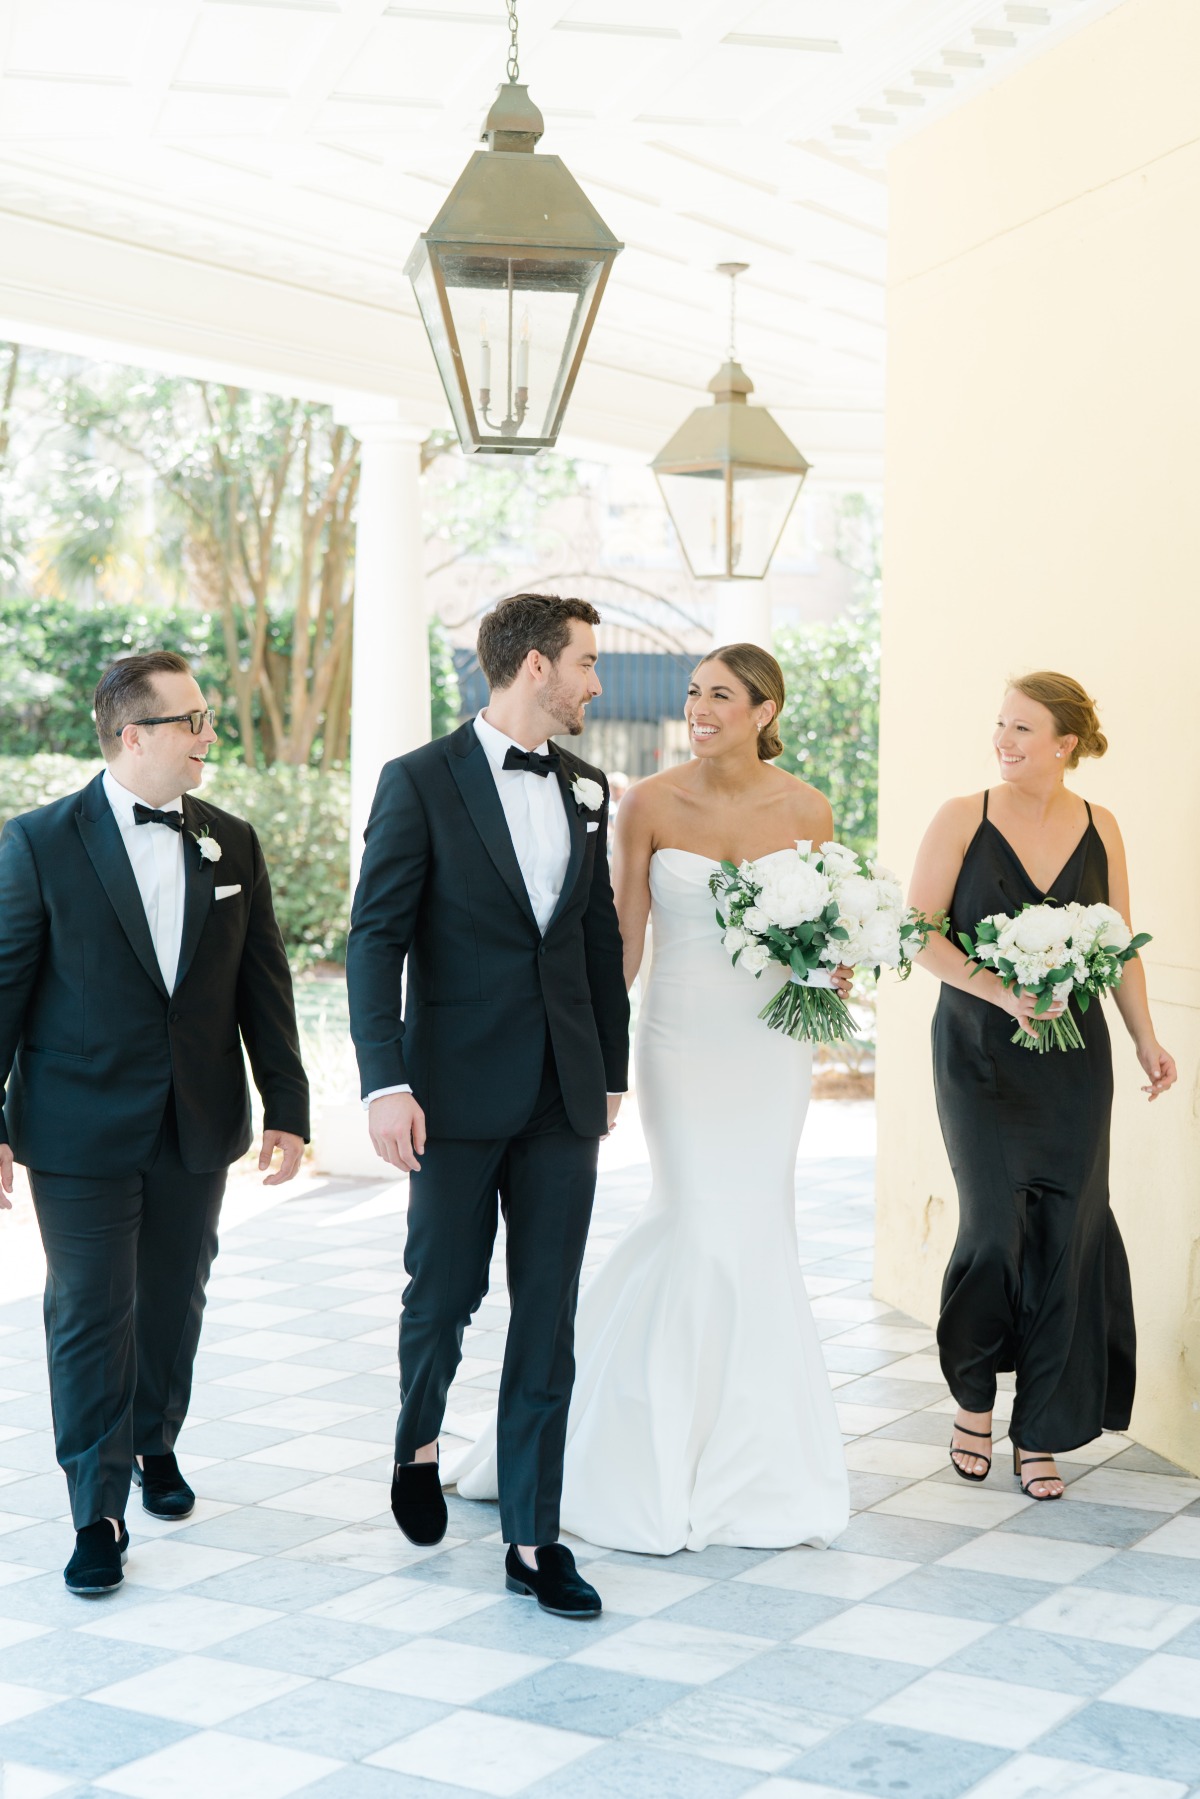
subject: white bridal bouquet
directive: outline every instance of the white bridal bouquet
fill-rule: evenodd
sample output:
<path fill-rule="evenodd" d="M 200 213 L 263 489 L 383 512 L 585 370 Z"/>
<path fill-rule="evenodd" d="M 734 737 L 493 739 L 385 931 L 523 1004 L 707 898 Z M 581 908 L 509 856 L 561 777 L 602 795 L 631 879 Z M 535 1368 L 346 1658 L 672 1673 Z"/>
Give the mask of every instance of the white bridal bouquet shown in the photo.
<path fill-rule="evenodd" d="M 829 1043 L 854 1035 L 854 1025 L 846 1005 L 834 989 L 831 971 L 840 964 L 896 967 L 905 977 L 934 925 L 906 907 L 898 879 L 879 863 L 866 863 L 849 847 L 830 840 L 817 849 L 808 841 L 800 841 L 795 850 L 740 864 L 724 860 L 709 878 L 725 948 L 735 963 L 758 977 L 774 962 L 788 968 L 790 977 L 758 1015 L 770 1026 L 797 1040 Z"/>
<path fill-rule="evenodd" d="M 1133 935 L 1121 914 L 1108 904 L 1027 904 L 1017 915 L 995 914 L 980 921 L 973 934 L 958 934 L 969 959 L 998 973 L 1005 988 L 1038 996 L 1033 1017 L 1034 1036 L 1018 1025 L 1011 1041 L 1041 1052 L 1082 1047 L 1084 1041 L 1071 1010 L 1071 1000 L 1083 1014 L 1092 1000 L 1119 986 L 1125 966 L 1151 938 L 1148 934 Z M 1055 1018 L 1041 1016 L 1057 1001 L 1067 1008 Z"/>

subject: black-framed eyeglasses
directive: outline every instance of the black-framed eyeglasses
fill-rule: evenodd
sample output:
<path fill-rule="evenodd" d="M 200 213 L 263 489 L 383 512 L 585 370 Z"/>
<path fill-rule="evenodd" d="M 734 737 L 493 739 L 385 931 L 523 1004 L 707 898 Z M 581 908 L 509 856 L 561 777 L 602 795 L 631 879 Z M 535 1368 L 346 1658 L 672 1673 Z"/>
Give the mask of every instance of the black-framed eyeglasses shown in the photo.
<path fill-rule="evenodd" d="M 218 714 L 213 709 L 202 709 L 183 714 L 158 717 L 143 718 L 127 721 L 115 735 L 119 736 L 127 725 L 147 726 L 164 724 L 174 722 L 184 722 L 188 724 L 192 735 L 199 735 L 207 724 L 212 730 L 217 728 Z"/>

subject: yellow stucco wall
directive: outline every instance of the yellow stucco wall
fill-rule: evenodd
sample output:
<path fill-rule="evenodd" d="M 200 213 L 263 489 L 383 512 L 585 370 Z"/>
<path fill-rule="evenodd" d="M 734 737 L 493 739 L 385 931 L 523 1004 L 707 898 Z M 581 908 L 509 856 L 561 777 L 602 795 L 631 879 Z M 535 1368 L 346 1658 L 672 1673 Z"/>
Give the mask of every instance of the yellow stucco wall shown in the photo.
<path fill-rule="evenodd" d="M 1079 792 L 1114 809 L 1127 841 L 1137 925 L 1155 935 L 1145 959 L 1159 1037 L 1180 1063 L 1179 1087 L 1150 1107 L 1138 1090 L 1142 1076 L 1114 1008 L 1113 1204 L 1131 1257 L 1140 1342 L 1136 1437 L 1200 1473 L 1200 426 L 1200 5 L 1194 0 L 1126 0 L 1126 4 L 897 150 L 891 166 L 889 379 L 886 457 L 881 833 L 883 858 L 907 873 L 926 822 L 943 799 L 993 782 L 989 734 L 1006 674 L 1049 665 L 1077 676 L 1097 697 L 1111 750 L 1073 777 Z M 934 1112 L 928 1040 L 935 984 L 920 972 L 905 986 L 885 982 L 880 1006 L 878 1294 L 928 1321 L 936 1318 L 939 1281 L 956 1230 L 956 1199 Z"/>

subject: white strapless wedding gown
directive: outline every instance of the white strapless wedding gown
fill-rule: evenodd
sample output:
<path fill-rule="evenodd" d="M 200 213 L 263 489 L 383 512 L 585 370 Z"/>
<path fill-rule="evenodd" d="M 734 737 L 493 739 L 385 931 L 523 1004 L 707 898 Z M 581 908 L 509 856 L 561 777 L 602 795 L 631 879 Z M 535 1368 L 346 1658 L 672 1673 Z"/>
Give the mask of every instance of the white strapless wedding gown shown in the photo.
<path fill-rule="evenodd" d="M 771 1548 L 831 1542 L 848 1522 L 848 1478 L 833 1397 L 798 1260 L 794 1200 L 795 1162 L 811 1088 L 811 1050 L 768 1028 L 757 1016 L 780 979 L 774 968 L 757 981 L 732 965 L 722 946 L 708 881 L 715 863 L 691 852 L 666 848 L 650 862 L 654 956 L 636 1033 L 637 1092 L 654 1181 L 645 1209 L 612 1250 L 580 1296 L 576 1332 L 577 1373 L 570 1412 L 562 1505 L 562 1529 L 596 1545 L 661 1555 L 718 1544 Z M 496 1498 L 495 1420 L 444 1477 L 466 1498 Z"/>

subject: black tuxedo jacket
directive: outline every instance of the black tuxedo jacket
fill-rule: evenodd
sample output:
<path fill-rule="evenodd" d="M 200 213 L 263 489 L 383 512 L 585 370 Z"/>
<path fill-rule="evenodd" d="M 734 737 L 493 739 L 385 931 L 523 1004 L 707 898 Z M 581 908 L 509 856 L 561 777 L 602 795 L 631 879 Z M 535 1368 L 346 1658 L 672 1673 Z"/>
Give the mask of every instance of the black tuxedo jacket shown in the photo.
<path fill-rule="evenodd" d="M 560 899 L 543 937 L 535 920 L 489 762 L 471 721 L 454 732 L 384 766 L 374 801 L 354 904 L 347 959 L 350 1021 L 365 1094 L 408 1082 L 424 1111 L 430 1136 L 475 1140 L 513 1136 L 530 1117 L 541 1081 L 548 1032 L 569 1123 L 582 1136 L 600 1136 L 607 1130 L 606 1093 L 627 1087 L 629 1009 L 622 971 L 622 951 L 606 856 L 608 796 L 603 774 L 561 748 L 560 782 L 570 830 L 570 857 Z M 580 776 L 600 783 L 605 799 L 595 811 L 581 810 L 570 787 Z M 407 959 L 407 990 L 401 1018 L 401 977 Z"/>
<path fill-rule="evenodd" d="M 249 823 L 189 795 L 183 798 L 185 897 L 181 951 L 174 993 L 166 991 L 135 876 L 99 775 L 83 791 L 9 821 L 0 840 L 0 1131 L 19 1162 L 45 1172 L 112 1176 L 146 1167 L 173 1084 L 183 1162 L 192 1173 L 216 1171 L 243 1154 L 251 1142 L 250 1109 L 240 1044 L 244 1039 L 269 1128 L 308 1135 L 308 1087 L 300 1058 L 290 973 L 274 913 L 262 850 Z M 203 860 L 194 836 L 206 831 L 221 845 L 220 863 Z M 217 901 L 214 888 L 238 884 L 241 892 Z"/>

